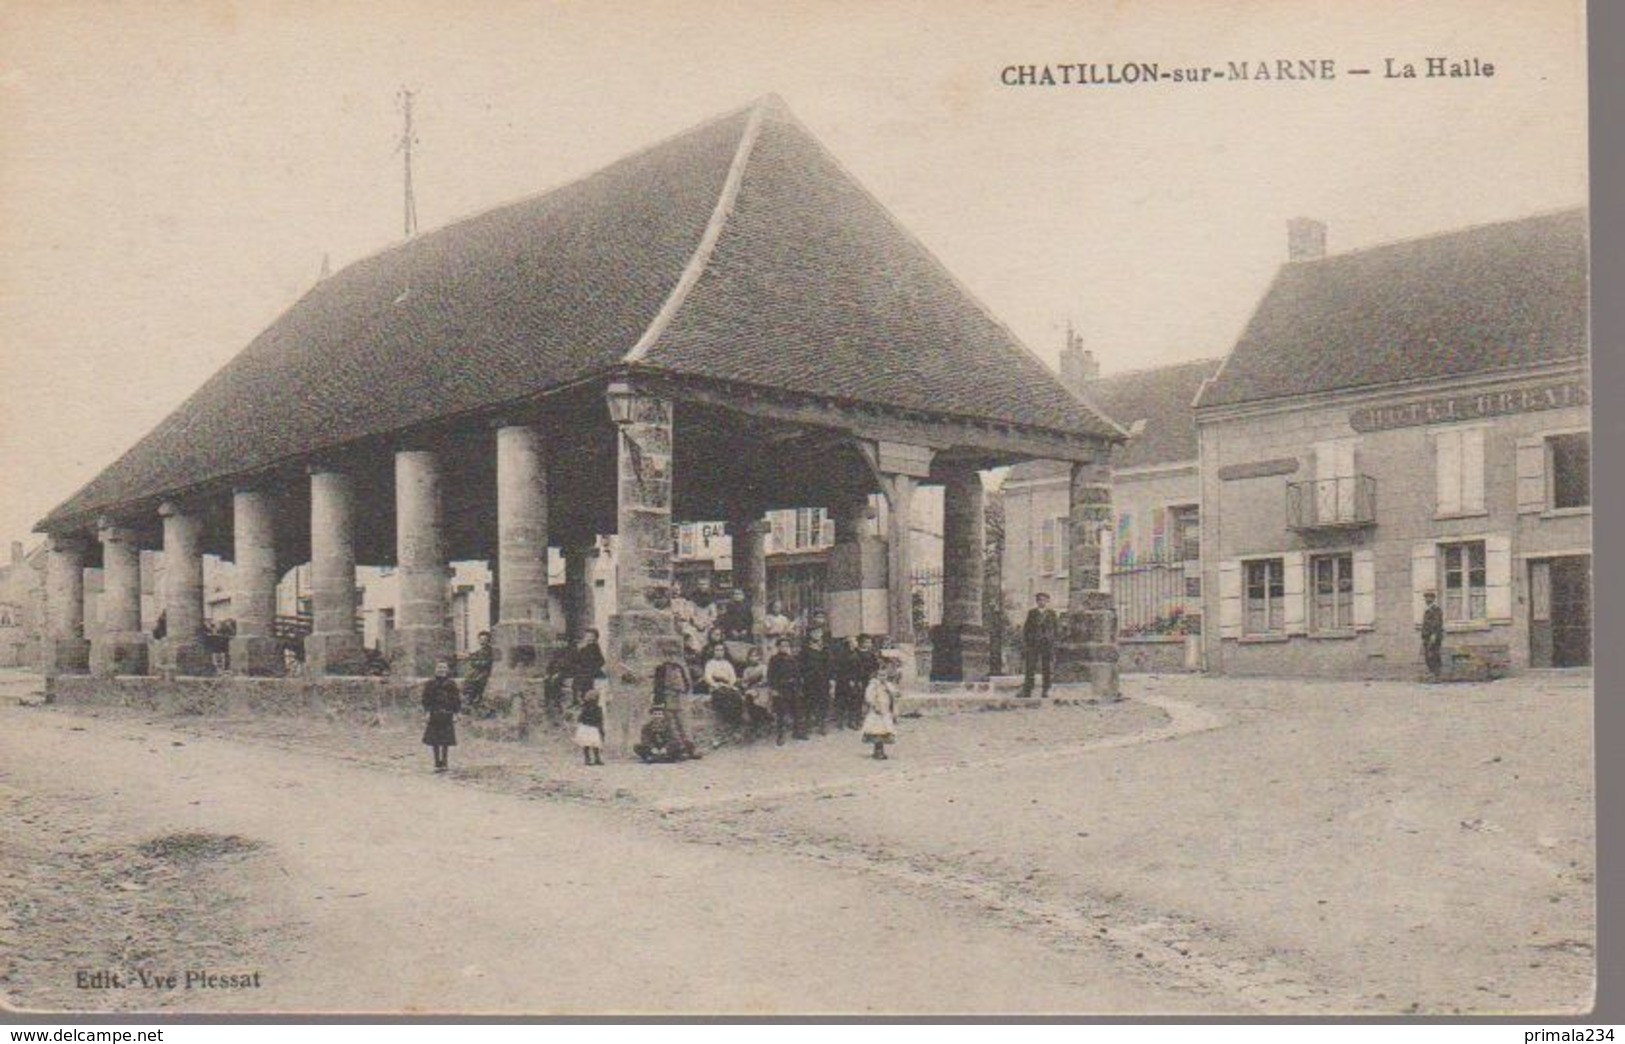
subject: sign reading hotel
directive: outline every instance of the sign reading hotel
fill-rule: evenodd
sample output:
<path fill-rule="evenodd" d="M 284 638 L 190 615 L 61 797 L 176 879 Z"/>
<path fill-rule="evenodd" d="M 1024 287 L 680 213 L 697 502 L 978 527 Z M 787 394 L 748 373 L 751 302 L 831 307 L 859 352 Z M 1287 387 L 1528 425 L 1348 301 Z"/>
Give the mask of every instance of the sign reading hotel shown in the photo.
<path fill-rule="evenodd" d="M 1448 423 L 1511 414 L 1590 405 L 1589 390 L 1584 381 L 1575 380 L 1527 388 L 1470 393 L 1402 403 L 1357 409 L 1350 414 L 1349 423 L 1356 432 L 1367 432 L 1413 426 Z"/>

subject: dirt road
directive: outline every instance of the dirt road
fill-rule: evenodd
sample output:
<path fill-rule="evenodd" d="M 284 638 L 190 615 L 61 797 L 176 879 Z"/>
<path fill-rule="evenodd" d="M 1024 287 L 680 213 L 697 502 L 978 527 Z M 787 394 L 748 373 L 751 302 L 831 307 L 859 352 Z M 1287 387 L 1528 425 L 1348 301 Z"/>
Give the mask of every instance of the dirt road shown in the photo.
<path fill-rule="evenodd" d="M 686 766 L 579 768 L 565 756 L 510 745 L 464 743 L 452 777 L 433 777 L 407 726 L 360 730 L 284 720 L 154 720 L 134 712 L 24 708 L 0 691 L 0 792 L 10 841 L 0 872 L 14 900 L 0 942 L 19 942 L 0 988 L 29 1007 L 104 1009 L 571 1012 L 1520 1012 L 1578 1010 L 1589 1005 L 1594 930 L 1589 678 L 1543 676 L 1468 688 L 1131 678 L 1131 701 L 1108 708 L 1056 708 L 908 720 L 896 761 L 871 764 L 847 736 L 729 753 Z M 99 969 L 193 970 L 262 975 L 257 989 L 77 989 L 74 972 Z"/>

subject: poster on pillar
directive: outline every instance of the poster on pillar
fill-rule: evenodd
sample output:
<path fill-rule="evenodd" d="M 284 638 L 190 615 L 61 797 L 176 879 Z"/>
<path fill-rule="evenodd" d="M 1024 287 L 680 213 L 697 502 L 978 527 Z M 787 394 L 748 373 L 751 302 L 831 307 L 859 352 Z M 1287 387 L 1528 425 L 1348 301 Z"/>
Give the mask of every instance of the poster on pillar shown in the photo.
<path fill-rule="evenodd" d="M 1625 878 L 1598 837 L 1594 666 L 1593 489 L 1613 486 L 1607 453 L 1592 457 L 1591 244 L 1588 113 L 1608 131 L 1622 123 L 1586 81 L 1625 37 L 1585 0 L 852 2 L 528 4 L 145 4 L 10 4 L 0 23 L 0 476 L 0 802 L 11 808 L 0 863 L 0 1003 L 64 1020 L 80 1014 L 490 1016 L 1579 1017 L 1612 1000 L 1595 881 Z"/>

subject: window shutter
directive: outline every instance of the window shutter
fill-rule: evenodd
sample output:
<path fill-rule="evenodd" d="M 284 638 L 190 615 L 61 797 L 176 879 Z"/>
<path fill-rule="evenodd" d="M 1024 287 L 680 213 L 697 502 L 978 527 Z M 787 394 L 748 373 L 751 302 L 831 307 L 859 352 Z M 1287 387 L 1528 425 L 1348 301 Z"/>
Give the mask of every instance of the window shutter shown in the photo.
<path fill-rule="evenodd" d="M 1373 553 L 1369 548 L 1354 551 L 1352 556 L 1353 578 L 1353 621 L 1356 629 L 1372 629 L 1375 624 L 1375 574 Z"/>
<path fill-rule="evenodd" d="M 1547 500 L 1545 471 L 1546 457 L 1545 438 L 1538 436 L 1518 438 L 1516 445 L 1516 473 L 1517 509 L 1519 513 L 1541 512 L 1545 509 Z"/>
<path fill-rule="evenodd" d="M 1040 524 L 1040 572 L 1044 575 L 1052 575 L 1055 571 L 1056 541 L 1054 519 L 1043 519 Z"/>
<path fill-rule="evenodd" d="M 1287 635 L 1307 633 L 1305 567 L 1304 554 L 1300 552 L 1283 553 L 1283 626 Z"/>
<path fill-rule="evenodd" d="M 1486 613 L 1491 622 L 1510 623 L 1512 619 L 1512 596 L 1511 540 L 1509 535 L 1493 535 L 1485 538 L 1485 553 Z"/>
<path fill-rule="evenodd" d="M 1461 431 L 1455 430 L 1435 432 L 1436 482 L 1436 513 L 1442 515 L 1458 514 L 1462 511 L 1461 494 Z"/>
<path fill-rule="evenodd" d="M 1237 560 L 1222 561 L 1219 566 L 1220 628 L 1220 638 L 1239 638 L 1242 633 L 1242 578 L 1241 565 Z"/>
<path fill-rule="evenodd" d="M 1430 542 L 1423 542 L 1414 545 L 1412 555 L 1412 580 L 1413 612 L 1414 622 L 1417 626 L 1421 625 L 1426 607 L 1423 597 L 1424 592 L 1437 588 L 1437 546 Z"/>
<path fill-rule="evenodd" d="M 1472 428 L 1461 431 L 1461 465 L 1462 477 L 1461 510 L 1468 513 L 1484 511 L 1484 492 L 1486 441 L 1486 428 Z"/>

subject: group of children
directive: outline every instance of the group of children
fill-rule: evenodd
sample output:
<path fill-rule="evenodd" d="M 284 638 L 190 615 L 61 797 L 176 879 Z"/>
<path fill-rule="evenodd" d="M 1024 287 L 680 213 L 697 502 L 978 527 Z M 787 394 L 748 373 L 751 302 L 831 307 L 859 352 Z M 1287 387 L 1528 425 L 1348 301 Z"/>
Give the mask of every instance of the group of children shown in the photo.
<path fill-rule="evenodd" d="M 839 729 L 857 729 L 877 760 L 888 758 L 884 748 L 896 740 L 896 708 L 901 695 L 902 652 L 878 648 L 874 636 L 860 635 L 853 640 L 831 640 L 823 612 L 814 613 L 797 643 L 795 629 L 774 604 L 762 628 L 772 655 L 763 657 L 764 643 L 756 642 L 749 614 L 732 599 L 721 614 L 726 623 L 713 625 L 714 637 L 696 677 L 684 664 L 666 663 L 656 672 L 654 701 L 634 752 L 644 761 L 677 761 L 700 756 L 683 727 L 679 697 L 705 696 L 721 728 L 748 743 L 771 731 L 780 746 L 789 738 L 808 740 L 813 729 L 825 735 L 832 723 Z M 574 739 L 587 766 L 601 766 L 605 719 L 604 693 L 600 683 L 604 663 L 595 632 L 590 631 L 549 665 L 545 699 L 549 717 L 556 720 L 567 693 L 575 707 Z M 448 748 L 456 743 L 453 720 L 462 704 L 446 663 L 425 686 L 422 703 L 430 719 L 422 742 L 434 748 L 436 770 L 445 771 Z"/>

